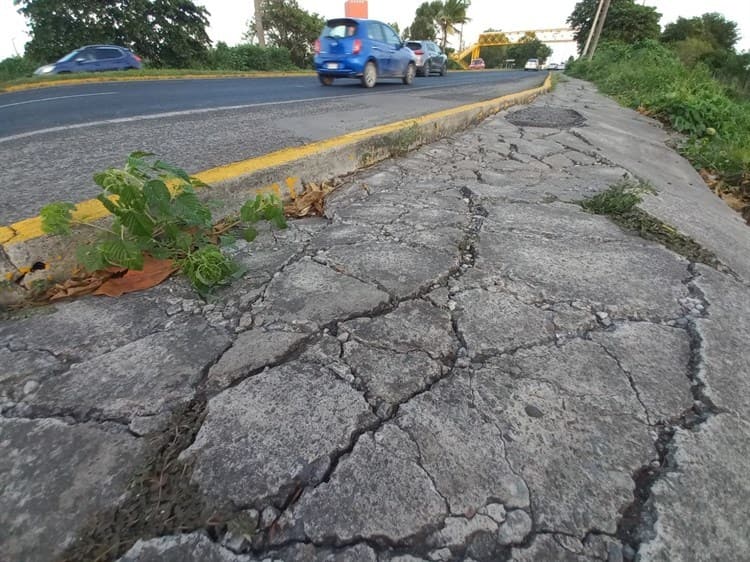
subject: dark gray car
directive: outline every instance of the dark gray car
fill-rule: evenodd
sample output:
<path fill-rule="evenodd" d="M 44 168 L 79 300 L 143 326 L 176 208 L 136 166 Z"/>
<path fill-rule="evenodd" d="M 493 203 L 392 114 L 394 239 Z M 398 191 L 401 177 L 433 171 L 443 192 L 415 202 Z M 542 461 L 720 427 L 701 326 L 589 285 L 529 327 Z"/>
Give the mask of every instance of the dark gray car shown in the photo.
<path fill-rule="evenodd" d="M 43 66 L 37 69 L 33 74 L 40 75 L 57 74 L 79 72 L 96 72 L 135 69 L 140 69 L 142 65 L 141 58 L 126 48 L 114 45 L 88 45 L 72 51 L 54 63 Z"/>
<path fill-rule="evenodd" d="M 432 73 L 438 73 L 443 77 L 447 72 L 447 57 L 434 42 L 426 40 L 410 40 L 406 41 L 406 46 L 413 51 L 416 56 L 417 62 L 417 73 L 423 76 L 428 76 Z"/>

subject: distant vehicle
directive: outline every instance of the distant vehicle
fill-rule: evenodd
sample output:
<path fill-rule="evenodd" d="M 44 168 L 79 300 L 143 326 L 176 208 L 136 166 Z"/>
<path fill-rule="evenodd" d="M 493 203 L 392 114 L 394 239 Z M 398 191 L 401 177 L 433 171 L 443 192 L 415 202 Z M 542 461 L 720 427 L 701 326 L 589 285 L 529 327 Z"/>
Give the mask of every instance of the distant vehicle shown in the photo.
<path fill-rule="evenodd" d="M 469 66 L 469 69 L 476 70 L 486 69 L 485 68 L 485 64 L 484 60 L 480 58 L 475 58 L 477 59 L 472 59 Z"/>
<path fill-rule="evenodd" d="M 527 61 L 524 68 L 525 71 L 533 70 L 535 71 L 539 71 L 541 67 L 539 59 L 535 58 L 531 58 L 527 60 Z"/>
<path fill-rule="evenodd" d="M 436 72 L 443 76 L 447 73 L 448 58 L 434 42 L 425 40 L 414 40 L 408 39 L 405 45 L 413 51 L 416 57 L 416 64 L 417 74 L 424 76 L 428 76 L 432 73 Z"/>
<path fill-rule="evenodd" d="M 80 72 L 96 72 L 138 69 L 142 67 L 142 59 L 128 49 L 123 47 L 112 45 L 88 45 L 72 51 L 54 63 L 39 67 L 33 75 L 47 75 Z"/>
<path fill-rule="evenodd" d="M 559 65 L 556 63 L 550 63 L 545 67 L 549 70 L 559 70 Z"/>
<path fill-rule="evenodd" d="M 320 82 L 325 86 L 330 86 L 336 78 L 352 78 L 359 79 L 363 87 L 370 88 L 374 87 L 379 78 L 399 78 L 407 85 L 412 84 L 416 73 L 416 56 L 401 40 L 396 32 L 389 26 L 379 21 L 349 18 L 330 19 L 326 24 L 319 38 L 315 42 L 315 50 L 314 65 Z"/>

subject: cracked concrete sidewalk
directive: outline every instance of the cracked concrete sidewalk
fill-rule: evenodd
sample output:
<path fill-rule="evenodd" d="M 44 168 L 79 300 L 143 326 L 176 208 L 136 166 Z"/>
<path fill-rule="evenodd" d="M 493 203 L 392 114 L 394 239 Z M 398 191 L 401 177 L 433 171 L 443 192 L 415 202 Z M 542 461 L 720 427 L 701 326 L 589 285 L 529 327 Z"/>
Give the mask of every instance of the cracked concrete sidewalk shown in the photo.
<path fill-rule="evenodd" d="M 529 560 L 746 560 L 750 549 L 750 354 L 746 351 L 750 328 L 750 235 L 742 220 L 709 193 L 689 164 L 664 145 L 668 136 L 653 121 L 619 107 L 583 82 L 569 80 L 531 106 L 495 116 L 469 131 L 354 175 L 327 202 L 328 217 L 291 221 L 288 231 L 266 232 L 250 245 L 241 242 L 230 250 L 249 271 L 207 305 L 181 279 L 120 299 L 85 298 L 7 318 L 0 323 L 0 560 L 243 561 L 387 562 Z M 632 175 L 650 182 L 657 190 L 641 207 L 697 240 L 725 265 L 720 271 L 695 263 L 581 209 L 576 202 Z M 516 127 L 506 117 L 525 110 L 532 120 Z M 536 126 L 544 115 L 562 118 Z M 583 119 L 564 120 L 575 109 Z"/>

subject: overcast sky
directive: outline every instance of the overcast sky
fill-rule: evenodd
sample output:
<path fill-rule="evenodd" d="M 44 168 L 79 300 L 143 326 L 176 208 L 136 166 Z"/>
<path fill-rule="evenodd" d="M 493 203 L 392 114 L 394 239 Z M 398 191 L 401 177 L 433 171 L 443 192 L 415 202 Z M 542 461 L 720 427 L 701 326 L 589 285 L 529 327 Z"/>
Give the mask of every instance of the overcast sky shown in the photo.
<path fill-rule="evenodd" d="M 465 43 L 470 44 L 483 29 L 494 28 L 508 31 L 565 27 L 565 21 L 575 6 L 577 0 L 527 0 L 523 2 L 501 2 L 497 0 L 473 0 L 468 14 L 472 21 L 465 26 L 464 35 Z M 750 50 L 750 2 L 746 0 L 662 0 L 636 0 L 655 7 L 663 16 L 661 22 L 662 26 L 682 16 L 691 17 L 710 11 L 719 12 L 729 19 L 738 23 L 743 37 L 738 46 L 740 50 Z M 223 41 L 231 45 L 240 42 L 253 12 L 253 0 L 193 0 L 198 4 L 202 4 L 211 12 L 209 34 L 213 41 Z M 0 60 L 17 52 L 22 53 L 24 44 L 28 39 L 24 19 L 16 13 L 12 0 L 0 0 Z M 411 23 L 416 9 L 424 0 L 369 0 L 369 17 L 389 22 L 397 22 L 402 29 Z M 308 11 L 314 11 L 326 18 L 344 15 L 344 0 L 298 0 L 299 4 Z M 559 44 L 553 46 L 555 53 L 552 58 L 562 60 L 574 52 L 575 47 Z"/>

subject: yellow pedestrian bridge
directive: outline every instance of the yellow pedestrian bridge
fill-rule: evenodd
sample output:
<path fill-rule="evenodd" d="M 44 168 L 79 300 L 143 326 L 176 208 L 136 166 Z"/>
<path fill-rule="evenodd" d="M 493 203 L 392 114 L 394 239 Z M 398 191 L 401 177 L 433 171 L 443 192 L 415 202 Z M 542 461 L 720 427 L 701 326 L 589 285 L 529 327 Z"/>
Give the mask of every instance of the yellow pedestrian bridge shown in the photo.
<path fill-rule="evenodd" d="M 468 65 L 465 59 L 472 59 L 481 58 L 481 47 L 500 46 L 506 46 L 521 43 L 525 40 L 539 39 L 543 43 L 554 43 L 575 42 L 574 30 L 567 28 L 556 28 L 552 29 L 547 29 L 520 31 L 493 31 L 481 33 L 476 43 L 458 53 L 451 55 L 451 58 L 459 63 L 463 68 L 467 68 Z"/>

